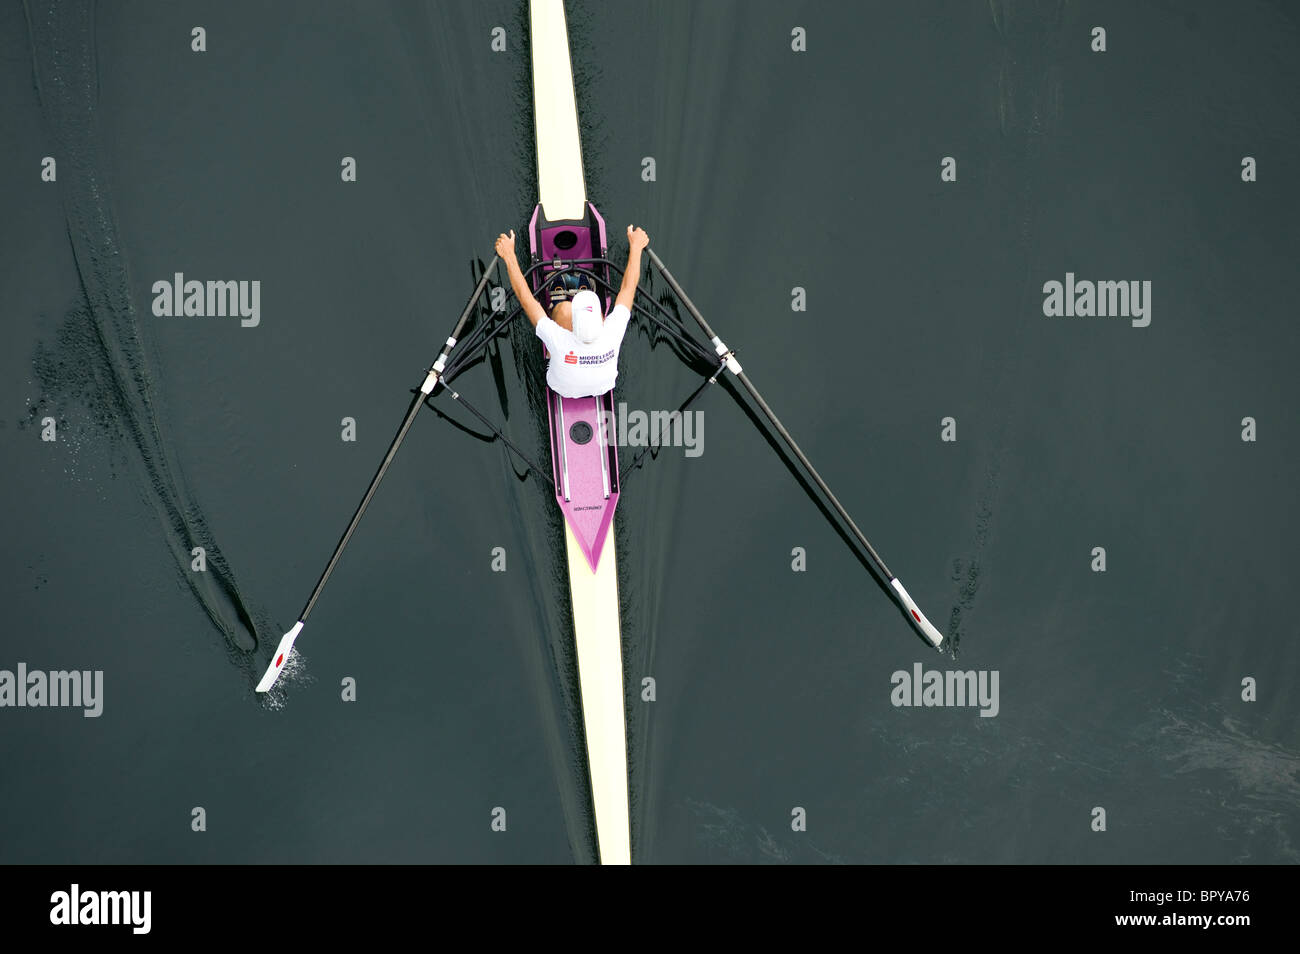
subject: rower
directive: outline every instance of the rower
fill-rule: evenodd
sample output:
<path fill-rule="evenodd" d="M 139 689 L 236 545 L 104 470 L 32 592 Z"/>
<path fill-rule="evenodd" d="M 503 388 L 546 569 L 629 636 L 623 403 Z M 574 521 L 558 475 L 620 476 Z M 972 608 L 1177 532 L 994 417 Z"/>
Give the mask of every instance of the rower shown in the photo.
<path fill-rule="evenodd" d="M 546 346 L 550 356 L 547 374 L 548 387 L 563 397 L 572 398 L 603 395 L 614 387 L 620 348 L 629 320 L 641 269 L 641 252 L 649 244 L 646 230 L 628 225 L 629 251 L 627 264 L 615 303 L 608 316 L 603 315 L 600 297 L 590 289 L 582 288 L 569 300 L 556 302 L 549 317 L 528 287 L 516 258 L 514 232 L 499 235 L 495 251 L 505 263 L 513 291 L 539 338 Z"/>

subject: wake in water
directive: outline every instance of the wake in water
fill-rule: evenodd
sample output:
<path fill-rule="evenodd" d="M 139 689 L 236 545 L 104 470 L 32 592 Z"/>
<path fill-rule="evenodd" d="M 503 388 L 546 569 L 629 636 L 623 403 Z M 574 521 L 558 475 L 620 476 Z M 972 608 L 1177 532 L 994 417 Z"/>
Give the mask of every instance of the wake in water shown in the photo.
<path fill-rule="evenodd" d="M 804 833 L 790 839 L 783 831 L 775 834 L 762 825 L 747 821 L 736 809 L 688 798 L 684 802 L 695 817 L 695 837 L 709 848 L 709 853 L 728 863 L 757 864 L 845 864 L 843 858 L 816 845 Z"/>
<path fill-rule="evenodd" d="M 58 186 L 86 305 L 69 313 L 53 347 L 39 346 L 33 362 L 47 396 L 42 402 L 76 400 L 85 404 L 93 420 L 124 448 L 132 468 L 140 471 L 148 501 L 157 514 L 180 577 L 225 638 L 230 658 L 252 676 L 256 674 L 250 654 L 257 648 L 259 626 L 273 632 L 269 619 L 259 613 L 256 622 L 201 513 L 186 487 L 181 468 L 164 436 L 153 393 L 154 379 L 131 298 L 131 285 L 105 180 L 105 169 L 97 125 L 98 86 L 93 3 L 88 0 L 29 0 L 24 4 L 33 56 L 35 82 L 44 114 L 58 143 Z M 199 546 L 206 552 L 207 572 L 191 571 L 192 551 Z M 32 414 L 47 413 L 39 405 Z"/>
<path fill-rule="evenodd" d="M 1028 340 L 1021 330 L 1031 319 L 1030 299 L 1035 291 L 1035 191 L 1037 172 L 1049 159 L 1055 142 L 1052 137 L 1062 115 L 1062 88 L 1058 63 L 1064 4 L 1018 4 L 1010 0 L 989 0 L 991 19 L 1000 39 L 996 118 L 1004 145 L 1000 163 L 990 164 L 990 189 L 1002 193 L 1001 205 L 1012 220 L 1003 224 L 1018 233 L 1025 275 L 1014 313 L 1019 316 L 1017 326 L 1001 337 L 1002 362 L 990 374 L 990 408 L 1007 407 L 1007 413 L 990 444 L 983 484 L 976 500 L 972 551 L 963 559 L 954 560 L 952 578 L 957 590 L 947 629 L 949 652 L 958 655 L 963 627 L 971 616 L 982 578 L 986 548 L 992 535 L 999 496 L 1003 459 L 1024 406 L 1011 390 L 1020 383 L 1020 367 L 1027 356 L 1026 347 L 1013 344 Z"/>

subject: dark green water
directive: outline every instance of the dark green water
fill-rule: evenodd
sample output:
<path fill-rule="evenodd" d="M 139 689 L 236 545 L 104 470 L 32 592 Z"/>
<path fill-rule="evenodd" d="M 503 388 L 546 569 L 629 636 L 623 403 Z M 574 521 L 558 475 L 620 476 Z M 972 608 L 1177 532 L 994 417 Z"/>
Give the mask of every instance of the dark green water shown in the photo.
<path fill-rule="evenodd" d="M 928 653 L 727 393 L 704 396 L 704 454 L 667 453 L 626 480 L 618 530 L 627 684 L 656 679 L 657 701 L 628 703 L 634 857 L 641 862 L 1294 862 L 1300 854 L 1300 666 L 1292 591 L 1297 516 L 1295 260 L 1298 22 L 1287 4 L 879 4 L 570 4 L 588 192 L 616 233 L 638 222 L 921 607 L 955 639 L 957 659 Z M 525 228 L 536 193 L 522 4 L 50 4 L 9 0 L 0 7 L 5 215 L 0 237 L 5 317 L 0 363 L 4 515 L 0 668 L 104 670 L 103 713 L 0 707 L 0 859 L 6 862 L 217 861 L 588 862 L 594 850 L 557 516 L 546 491 L 508 455 L 423 414 L 310 620 L 299 669 L 269 701 L 251 691 L 276 637 L 291 624 L 468 293 L 498 231 Z M 457 386 L 534 448 L 540 362 L 523 329 Z M 1151 321 L 1044 317 L 1042 285 L 1070 272 L 1080 279 L 1151 281 Z M 999 672 L 999 710 L 894 707 L 890 675 L 914 665 Z M 261 320 L 154 317 L 152 283 L 186 277 L 261 281 Z M 641 409 L 674 407 L 695 384 L 668 349 L 635 328 L 624 347 L 618 399 Z M 205 578 L 187 569 L 197 545 L 215 553 Z M 42 157 L 57 158 L 58 183 L 40 181 Z M 340 182 L 342 157 L 357 158 L 358 182 Z M 190 51 L 192 27 L 207 29 L 207 52 Z M 1257 159 L 1258 182 L 1241 181 L 1242 157 Z M 58 441 L 39 439 L 44 416 L 57 419 Z M 1107 29 L 1107 52 L 1090 51 L 1094 26 Z M 206 809 L 207 832 L 190 831 L 193 807 Z M 792 28 L 807 30 L 807 52 L 791 51 Z M 340 441 L 343 417 L 355 418 L 358 440 Z"/>

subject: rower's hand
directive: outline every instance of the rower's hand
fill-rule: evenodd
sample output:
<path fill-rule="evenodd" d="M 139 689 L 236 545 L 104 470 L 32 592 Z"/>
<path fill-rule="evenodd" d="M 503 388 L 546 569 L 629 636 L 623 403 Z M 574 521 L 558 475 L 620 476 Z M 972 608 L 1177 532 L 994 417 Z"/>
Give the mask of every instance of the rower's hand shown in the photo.
<path fill-rule="evenodd" d="M 627 230 L 629 246 L 631 250 L 638 250 L 646 248 L 649 243 L 648 235 L 644 229 L 639 227 L 634 228 L 630 223 Z"/>
<path fill-rule="evenodd" d="M 514 260 L 516 256 L 515 247 L 515 235 L 512 229 L 508 235 L 501 233 L 495 243 L 495 252 L 502 260 L 507 261 Z"/>

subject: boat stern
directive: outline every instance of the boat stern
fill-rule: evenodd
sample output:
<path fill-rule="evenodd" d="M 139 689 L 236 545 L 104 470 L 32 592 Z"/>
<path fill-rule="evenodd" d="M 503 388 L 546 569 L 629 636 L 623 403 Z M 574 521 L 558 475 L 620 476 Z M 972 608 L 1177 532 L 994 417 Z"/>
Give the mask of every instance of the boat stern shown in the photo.
<path fill-rule="evenodd" d="M 548 404 L 551 427 L 552 459 L 557 501 L 593 573 L 597 570 L 601 554 L 612 524 L 619 494 L 617 448 L 611 440 L 613 416 L 612 391 L 598 397 L 563 398 L 548 389 Z"/>

